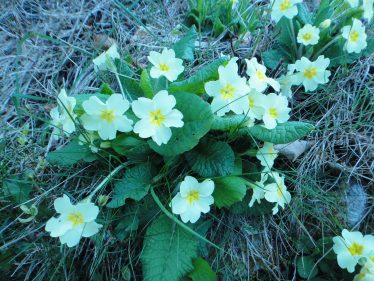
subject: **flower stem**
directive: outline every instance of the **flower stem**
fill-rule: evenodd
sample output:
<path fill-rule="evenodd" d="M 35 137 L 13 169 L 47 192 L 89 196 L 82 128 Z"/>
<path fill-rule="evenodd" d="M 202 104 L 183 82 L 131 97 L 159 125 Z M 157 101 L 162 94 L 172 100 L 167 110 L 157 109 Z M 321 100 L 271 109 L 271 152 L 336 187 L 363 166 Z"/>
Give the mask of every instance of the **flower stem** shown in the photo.
<path fill-rule="evenodd" d="M 328 48 L 334 43 L 338 40 L 339 40 L 341 36 L 340 34 L 335 37 L 328 43 L 316 53 L 313 57 L 313 59 L 319 58 L 317 57 L 320 55 Z"/>
<path fill-rule="evenodd" d="M 155 202 L 164 214 L 181 227 L 188 232 L 193 235 L 207 243 L 219 250 L 224 251 L 222 248 L 210 241 L 196 232 L 180 221 L 171 213 L 165 208 L 161 202 L 156 194 L 155 195 L 154 189 L 155 188 L 151 187 L 151 194 Z"/>
<path fill-rule="evenodd" d="M 291 32 L 291 37 L 292 43 L 293 41 L 295 55 L 297 56 L 297 48 L 296 37 L 293 23 L 292 19 L 289 19 L 289 23 Z"/>
<path fill-rule="evenodd" d="M 122 84 L 119 76 L 117 71 L 114 72 L 118 83 L 120 88 L 121 93 L 124 99 L 126 99 L 126 95 L 122 86 Z M 131 102 L 132 100 L 132 99 L 130 95 L 128 95 L 128 98 Z"/>
<path fill-rule="evenodd" d="M 112 178 L 115 175 L 121 170 L 127 166 L 128 166 L 128 163 L 123 163 L 117 167 L 109 173 L 109 175 L 104 178 L 104 179 L 95 189 L 87 198 L 88 201 L 92 201 L 91 200 L 96 193 L 101 189 L 107 185 L 108 183 Z"/>

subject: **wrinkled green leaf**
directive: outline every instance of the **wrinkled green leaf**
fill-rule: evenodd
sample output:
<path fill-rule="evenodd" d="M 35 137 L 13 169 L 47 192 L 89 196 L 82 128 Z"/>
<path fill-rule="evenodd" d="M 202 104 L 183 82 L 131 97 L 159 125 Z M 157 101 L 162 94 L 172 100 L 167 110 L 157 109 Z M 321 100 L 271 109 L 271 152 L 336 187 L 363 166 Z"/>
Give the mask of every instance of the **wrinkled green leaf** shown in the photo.
<path fill-rule="evenodd" d="M 147 143 L 145 141 L 135 137 L 127 135 L 128 134 L 120 134 L 111 142 L 111 146 L 118 154 L 125 155 L 130 155 L 133 150 L 133 149 L 142 145 L 143 145 Z"/>
<path fill-rule="evenodd" d="M 189 276 L 192 280 L 193 281 L 215 281 L 216 279 L 216 274 L 205 260 L 199 257 L 193 261 L 194 269 L 189 275 Z"/>
<path fill-rule="evenodd" d="M 184 91 L 200 95 L 205 93 L 204 84 L 210 80 L 214 80 L 218 79 L 218 67 L 228 60 L 227 58 L 220 58 L 204 67 L 198 71 L 193 75 L 189 78 L 185 80 L 172 83 L 169 87 L 169 92 L 172 93 Z"/>
<path fill-rule="evenodd" d="M 214 201 L 215 205 L 220 208 L 225 207 L 229 207 L 233 204 L 237 202 L 242 201 L 245 196 L 247 188 L 246 187 L 246 181 L 239 177 L 233 176 L 229 176 L 227 177 L 217 178 L 213 180 L 215 184 L 215 188 L 213 193 Z"/>
<path fill-rule="evenodd" d="M 128 237 L 131 232 L 137 230 L 139 226 L 139 218 L 135 215 L 133 216 L 127 216 L 121 220 L 119 224 L 116 227 L 114 232 L 116 236 L 117 239 L 122 240 L 123 240 Z"/>
<path fill-rule="evenodd" d="M 314 265 L 314 261 L 312 257 L 308 256 L 301 256 L 303 257 L 298 257 L 296 263 L 298 275 L 303 278 L 308 278 L 310 274 L 311 279 L 312 278 L 315 277 L 318 273 L 318 268 L 316 267 L 313 269 Z"/>
<path fill-rule="evenodd" d="M 173 50 L 175 51 L 176 57 L 190 61 L 194 60 L 194 53 L 193 53 L 195 46 L 195 42 L 197 38 L 197 33 L 195 28 L 194 26 L 189 29 L 189 30 L 185 36 L 183 37 L 172 46 Z"/>
<path fill-rule="evenodd" d="M 194 236 L 177 225 L 167 218 L 166 216 L 162 215 L 153 222 L 147 229 L 144 240 L 143 250 L 140 258 L 143 266 L 143 281 L 178 281 L 194 268 L 192 263 L 193 259 L 197 257 L 197 242 Z"/>
<path fill-rule="evenodd" d="M 32 185 L 31 182 L 23 181 L 24 180 L 10 179 L 5 179 L 3 182 L 3 191 L 5 196 L 11 196 L 13 199 L 15 203 L 20 204 L 28 200 L 29 199 L 29 195 L 32 189 Z"/>
<path fill-rule="evenodd" d="M 241 114 L 237 114 L 239 115 L 235 115 L 220 117 L 215 115 L 214 118 L 212 126 L 212 130 L 226 131 L 240 127 L 242 127 L 249 119 L 250 118 L 246 116 Z"/>
<path fill-rule="evenodd" d="M 73 140 L 63 147 L 56 150 L 48 153 L 46 159 L 50 164 L 54 165 L 67 166 L 75 165 L 78 161 L 83 160 L 87 162 L 91 162 L 97 159 L 97 155 L 95 155 L 87 145 L 80 145 L 77 140 Z"/>
<path fill-rule="evenodd" d="M 289 121 L 289 122 L 278 124 L 275 128 L 271 130 L 267 129 L 261 125 L 256 125 L 248 129 L 249 133 L 254 137 L 259 140 L 276 144 L 284 144 L 292 142 L 299 139 L 303 137 L 313 130 L 314 126 L 311 124 L 303 122 Z"/>
<path fill-rule="evenodd" d="M 311 18 L 312 13 L 309 10 L 305 3 L 300 3 L 298 5 L 297 3 L 298 13 L 297 17 L 302 21 L 303 25 L 308 24 L 312 24 L 312 16 Z"/>
<path fill-rule="evenodd" d="M 272 70 L 276 69 L 280 62 L 284 61 L 283 53 L 278 49 L 274 49 L 262 53 L 262 59 L 266 67 Z"/>
<path fill-rule="evenodd" d="M 172 128 L 172 136 L 168 143 L 160 146 L 151 140 L 148 142 L 151 148 L 158 153 L 165 156 L 172 156 L 180 154 L 190 150 L 197 145 L 200 139 L 210 130 L 213 119 L 213 114 L 210 105 L 199 97 L 190 93 L 183 92 L 174 93 L 176 100 L 176 109 L 182 112 L 184 125 L 182 128 Z"/>
<path fill-rule="evenodd" d="M 141 200 L 148 192 L 151 185 L 152 180 L 153 176 L 153 172 L 151 166 L 147 164 L 141 164 L 128 169 L 125 173 L 122 179 L 118 181 L 115 185 L 113 197 L 111 201 L 107 205 L 107 207 L 112 208 L 116 208 L 121 206 L 125 204 L 126 199 L 130 198 L 137 201 Z"/>
<path fill-rule="evenodd" d="M 227 143 L 219 141 L 209 140 L 204 140 L 196 147 L 185 155 L 188 163 L 193 171 L 197 173 L 203 177 L 213 177 L 230 175 L 234 171 L 235 156 L 233 151 Z"/>

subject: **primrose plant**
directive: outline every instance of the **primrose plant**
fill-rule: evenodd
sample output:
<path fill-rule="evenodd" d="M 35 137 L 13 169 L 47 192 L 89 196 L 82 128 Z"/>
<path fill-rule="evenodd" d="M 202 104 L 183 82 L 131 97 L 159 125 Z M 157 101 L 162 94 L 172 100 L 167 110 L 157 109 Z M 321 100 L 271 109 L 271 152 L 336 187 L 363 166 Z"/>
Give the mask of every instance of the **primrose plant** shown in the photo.
<path fill-rule="evenodd" d="M 192 260 L 198 256 L 197 239 L 208 241 L 195 230 L 221 209 L 231 211 L 241 209 L 243 214 L 260 206 L 263 212 L 276 215 L 282 210 L 291 213 L 292 191 L 289 180 L 278 162 L 277 144 L 287 144 L 306 136 L 314 127 L 310 124 L 296 120 L 290 121 L 292 115 L 291 100 L 295 91 L 305 93 L 316 92 L 326 87 L 336 66 L 343 62 L 348 63 L 364 53 L 369 43 L 361 17 L 363 13 L 361 6 L 354 7 L 356 19 L 343 12 L 336 21 L 335 11 L 318 10 L 306 17 L 306 7 L 301 0 L 276 0 L 267 7 L 271 10 L 270 16 L 264 13 L 263 17 L 273 23 L 280 33 L 276 46 L 281 48 L 267 50 L 255 57 L 222 57 L 202 67 L 190 77 L 183 72 L 194 59 L 194 47 L 198 36 L 194 27 L 185 36 L 171 46 L 150 51 L 148 68 L 140 69 L 130 63 L 115 44 L 93 60 L 95 71 L 101 79 L 101 86 L 95 93 L 68 95 L 64 88 L 57 97 L 57 105 L 50 113 L 53 140 L 68 138 L 70 142 L 48 154 L 47 159 L 51 164 L 65 166 L 83 162 L 106 163 L 102 170 L 110 163 L 111 171 L 87 196 L 73 205 L 67 195 L 56 199 L 54 205 L 58 215 L 47 222 L 46 229 L 52 237 L 59 237 L 60 241 L 70 247 L 77 245 L 82 237 L 91 237 L 110 224 L 117 230 L 116 222 L 105 222 L 103 214 L 110 208 L 118 208 L 118 213 L 134 218 L 128 227 L 133 231 L 147 228 L 146 233 L 138 231 L 144 240 L 141 258 L 144 278 L 150 280 L 157 275 L 157 268 L 167 269 L 180 279 L 194 268 Z M 363 264 L 361 276 L 372 273 L 371 252 L 365 248 L 373 241 L 355 233 L 343 232 L 343 238 L 336 238 L 334 249 L 338 256 L 339 265 L 352 271 L 357 263 Z M 174 259 L 161 264 L 154 257 L 164 252 L 169 252 L 176 230 L 179 234 L 176 251 L 182 247 L 185 251 L 174 253 L 186 264 L 182 269 Z M 151 224 L 147 221 L 149 217 L 155 218 Z M 235 10 L 241 7 L 239 2 Z"/>

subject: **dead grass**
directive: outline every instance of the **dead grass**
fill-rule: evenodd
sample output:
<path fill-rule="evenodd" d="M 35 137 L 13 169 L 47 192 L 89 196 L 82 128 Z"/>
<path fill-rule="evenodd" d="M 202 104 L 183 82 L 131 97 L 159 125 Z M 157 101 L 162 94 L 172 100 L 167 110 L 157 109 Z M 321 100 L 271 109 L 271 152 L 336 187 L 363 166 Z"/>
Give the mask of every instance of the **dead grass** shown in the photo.
<path fill-rule="evenodd" d="M 148 53 L 176 40 L 172 31 L 182 21 L 187 8 L 185 1 L 160 1 L 162 5 L 153 1 L 129 1 L 122 7 L 110 0 L 84 1 L 75 0 L 49 1 L 20 0 L 0 3 L 0 78 L 0 102 L 2 151 L 0 179 L 4 180 L 12 176 L 26 177 L 33 186 L 33 202 L 43 205 L 47 215 L 49 202 L 64 191 L 68 191 L 77 198 L 83 198 L 95 185 L 105 173 L 96 172 L 98 167 L 88 165 L 67 169 L 57 169 L 46 166 L 43 160 L 48 151 L 63 143 L 51 143 L 44 121 L 48 119 L 49 110 L 59 89 L 65 87 L 73 94 L 94 92 L 99 85 L 93 72 L 91 62 L 92 58 L 108 40 L 114 39 L 123 51 L 132 55 L 135 65 L 144 65 Z M 283 164 L 278 167 L 288 170 L 294 192 L 292 208 L 284 211 L 277 217 L 261 216 L 257 217 L 241 216 L 232 216 L 222 212 L 220 218 L 214 218 L 218 228 L 209 232 L 210 238 L 226 249 L 227 255 L 211 257 L 212 267 L 220 270 L 227 280 L 248 280 L 250 275 L 255 280 L 298 280 L 294 266 L 296 256 L 301 253 L 294 241 L 305 236 L 312 241 L 326 235 L 337 234 L 341 225 L 337 225 L 336 214 L 344 220 L 345 212 L 343 195 L 347 186 L 354 182 L 362 185 L 368 194 L 369 206 L 358 227 L 367 233 L 373 233 L 373 124 L 373 57 L 358 62 L 352 67 L 340 67 L 326 90 L 310 95 L 298 94 L 293 101 L 293 119 L 309 121 L 316 124 L 316 130 L 307 138 L 315 143 L 308 152 L 294 163 Z M 123 280 L 129 271 L 134 277 L 139 275 L 136 268 L 140 246 L 115 242 L 112 229 L 107 229 L 97 239 L 100 246 L 93 248 L 88 242 L 75 250 L 65 250 L 61 253 L 48 242 L 42 243 L 46 236 L 42 230 L 46 215 L 27 225 L 21 224 L 15 220 L 21 213 L 18 207 L 11 204 L 7 197 L 0 198 L 1 210 L 1 259 L 12 263 L 9 269 L 1 269 L 17 280 L 50 280 L 63 278 L 67 280 L 81 280 L 89 276 L 98 280 Z M 229 41 L 201 36 L 202 43 L 197 49 L 200 53 L 199 65 L 190 67 L 187 71 L 194 72 L 204 64 L 218 57 L 220 53 L 237 54 L 243 58 L 259 53 L 271 44 L 271 29 L 269 25 L 254 50 L 256 34 L 233 50 Z M 27 142 L 21 145 L 19 141 L 25 124 L 29 125 L 26 135 Z M 107 215 L 111 219 L 119 214 L 115 213 Z M 21 94 L 32 98 L 20 98 Z M 65 268 L 62 273 L 56 268 Z M 100 266 L 99 273 L 93 273 Z M 83 267 L 88 272 L 80 272 Z"/>

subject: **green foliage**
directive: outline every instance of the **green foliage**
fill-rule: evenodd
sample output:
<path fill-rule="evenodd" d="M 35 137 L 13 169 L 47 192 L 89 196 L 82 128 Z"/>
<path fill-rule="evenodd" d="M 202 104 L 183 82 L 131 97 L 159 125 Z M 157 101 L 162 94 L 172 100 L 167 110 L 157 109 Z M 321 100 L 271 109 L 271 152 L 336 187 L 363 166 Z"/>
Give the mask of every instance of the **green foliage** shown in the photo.
<path fill-rule="evenodd" d="M 12 198 L 15 203 L 20 204 L 28 200 L 29 199 L 29 195 L 32 190 L 32 183 L 28 181 L 16 179 L 17 178 L 10 178 L 4 180 L 2 186 L 3 192 L 5 196 L 9 196 Z"/>
<path fill-rule="evenodd" d="M 215 188 L 213 193 L 214 201 L 215 205 L 220 208 L 225 207 L 229 207 L 233 204 L 237 202 L 242 201 L 246 193 L 247 188 L 246 187 L 246 181 L 240 177 L 234 176 L 230 176 L 226 177 L 213 179 L 215 184 Z"/>
<path fill-rule="evenodd" d="M 215 115 L 214 118 L 211 130 L 227 131 L 232 129 L 236 129 L 245 125 L 245 124 L 249 119 L 250 118 L 246 116 L 241 114 L 239 115 L 235 115 L 220 117 Z"/>
<path fill-rule="evenodd" d="M 174 49 L 177 58 L 180 58 L 185 60 L 190 61 L 194 60 L 194 53 L 193 53 L 195 46 L 195 42 L 197 38 L 197 34 L 196 30 L 194 26 L 192 26 L 187 33 L 187 34 L 174 44 L 172 48 Z"/>
<path fill-rule="evenodd" d="M 234 153 L 231 148 L 227 143 L 219 141 L 215 141 L 211 139 L 203 139 L 200 144 L 186 154 L 186 158 L 193 171 L 197 173 L 203 177 L 209 177 L 224 176 L 229 175 L 233 172 L 234 168 L 235 157 Z"/>
<path fill-rule="evenodd" d="M 143 92 L 146 98 L 152 99 L 155 94 L 152 86 L 151 79 L 146 69 L 144 69 L 141 74 L 140 79 L 140 83 L 139 85 Z"/>
<path fill-rule="evenodd" d="M 122 240 L 123 240 L 128 237 L 129 233 L 130 233 L 137 230 L 139 226 L 139 220 L 138 216 L 127 216 L 123 219 L 122 219 L 120 223 L 116 226 L 115 231 L 114 230 L 117 239 Z"/>
<path fill-rule="evenodd" d="M 180 154 L 190 150 L 197 145 L 200 139 L 210 130 L 213 119 L 213 114 L 211 110 L 210 105 L 197 96 L 186 92 L 174 93 L 176 100 L 176 108 L 182 112 L 183 116 L 184 126 L 181 128 L 172 128 L 172 136 L 168 143 L 160 146 L 153 141 L 152 140 L 148 141 L 150 147 L 158 153 L 165 156 L 172 156 Z"/>
<path fill-rule="evenodd" d="M 256 125 L 248 129 L 249 133 L 254 137 L 259 140 L 276 144 L 284 144 L 292 142 L 299 139 L 303 137 L 313 130 L 314 126 L 308 123 L 302 122 L 290 121 L 284 123 L 278 124 L 275 129 L 270 130 L 260 125 Z"/>
<path fill-rule="evenodd" d="M 191 281 L 215 281 L 217 277 L 216 278 L 216 273 L 212 270 L 209 264 L 203 259 L 199 257 L 193 261 L 194 269 L 188 276 L 193 280 Z"/>
<path fill-rule="evenodd" d="M 312 14 L 308 9 L 308 8 L 305 3 L 300 3 L 298 4 L 297 5 L 298 9 L 298 13 L 297 17 L 302 23 L 302 25 L 308 24 L 312 24 Z"/>
<path fill-rule="evenodd" d="M 61 148 L 57 150 L 48 153 L 46 159 L 50 164 L 55 165 L 65 166 L 69 166 L 73 165 L 82 160 L 87 162 L 91 162 L 97 159 L 97 155 L 95 155 L 87 145 L 80 145 L 77 140 L 71 140 L 68 144 Z"/>
<path fill-rule="evenodd" d="M 197 242 L 194 236 L 171 221 L 165 216 L 162 215 L 153 222 L 147 229 L 144 240 L 143 250 L 140 258 L 143 266 L 143 281 L 178 281 L 189 272 L 193 271 L 193 259 L 197 257 Z"/>
<path fill-rule="evenodd" d="M 112 208 L 116 208 L 121 206 L 125 204 L 126 199 L 130 198 L 137 201 L 141 200 L 148 192 L 152 182 L 153 174 L 152 167 L 147 164 L 140 164 L 127 170 L 126 171 L 122 179 L 118 181 L 115 185 L 113 197 L 111 201 L 107 205 L 107 207 Z"/>
<path fill-rule="evenodd" d="M 278 49 L 273 49 L 262 53 L 262 59 L 266 67 L 272 70 L 276 69 L 278 66 L 284 59 L 283 53 Z"/>
<path fill-rule="evenodd" d="M 263 199 L 259 205 L 256 201 L 252 207 L 249 207 L 249 203 L 252 197 L 252 191 L 248 191 L 242 201 L 238 202 L 234 204 L 230 207 L 230 212 L 233 214 L 240 215 L 253 216 L 257 216 L 268 215 L 272 213 L 272 209 L 274 206 L 274 204 L 270 203 Z"/>
<path fill-rule="evenodd" d="M 296 260 L 297 271 L 300 277 L 305 278 L 305 279 L 309 277 L 311 278 L 315 277 L 318 273 L 318 268 L 316 267 L 313 269 L 315 263 L 314 262 L 313 258 L 309 256 L 301 256 L 303 257 L 298 257 L 297 262 Z"/>
<path fill-rule="evenodd" d="M 136 148 L 145 144 L 147 142 L 136 137 L 130 136 L 126 134 L 120 134 L 112 141 L 111 142 L 111 146 L 118 154 L 126 156 L 127 155 L 131 154 Z"/>
<path fill-rule="evenodd" d="M 188 92 L 196 94 L 201 95 L 205 93 L 204 84 L 210 80 L 214 80 L 218 79 L 218 69 L 220 65 L 227 61 L 227 58 L 220 58 L 209 64 L 198 71 L 188 79 L 172 83 L 169 87 L 168 91 L 171 93 L 180 92 Z"/>

